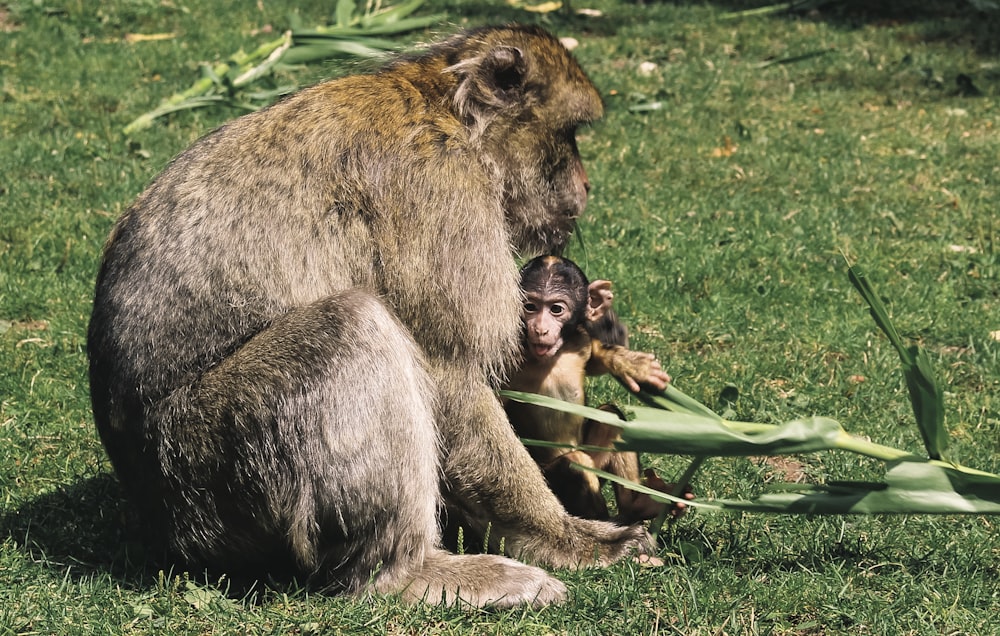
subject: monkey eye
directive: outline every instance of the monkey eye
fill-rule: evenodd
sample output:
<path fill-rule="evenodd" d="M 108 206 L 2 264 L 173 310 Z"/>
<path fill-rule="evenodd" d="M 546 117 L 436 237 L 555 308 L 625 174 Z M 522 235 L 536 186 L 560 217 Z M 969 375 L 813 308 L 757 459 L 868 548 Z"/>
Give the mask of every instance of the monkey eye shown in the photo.
<path fill-rule="evenodd" d="M 556 316 L 560 315 L 566 311 L 566 307 L 560 304 L 556 303 L 551 306 L 551 313 Z"/>
<path fill-rule="evenodd" d="M 537 308 L 536 304 L 530 302 L 526 302 L 523 306 L 524 311 L 528 313 L 533 313 L 537 312 Z"/>

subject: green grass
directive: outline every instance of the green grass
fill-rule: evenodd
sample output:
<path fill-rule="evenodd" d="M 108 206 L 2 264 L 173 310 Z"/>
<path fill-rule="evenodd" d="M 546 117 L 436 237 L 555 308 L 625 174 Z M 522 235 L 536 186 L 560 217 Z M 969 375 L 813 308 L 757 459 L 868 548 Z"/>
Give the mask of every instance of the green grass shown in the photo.
<path fill-rule="evenodd" d="M 591 276 L 614 280 L 617 308 L 632 327 L 633 346 L 658 352 L 681 389 L 714 408 L 728 385 L 739 395 L 731 406 L 740 419 L 774 423 L 810 413 L 835 417 L 851 432 L 915 453 L 922 449 L 893 351 L 846 278 L 845 256 L 865 268 L 905 338 L 927 348 L 946 393 L 946 420 L 952 434 L 951 456 L 968 466 L 1000 472 L 1000 322 L 1000 219 L 1000 65 L 995 37 L 1000 18 L 945 3 L 830 3 L 813 13 L 733 20 L 723 15 L 754 3 L 575 1 L 605 12 L 598 19 L 527 14 L 494 2 L 430 0 L 425 12 L 448 11 L 451 23 L 412 38 L 426 39 L 465 24 L 536 20 L 580 41 L 578 56 L 606 97 L 608 116 L 581 136 L 580 146 L 595 188 L 581 236 L 571 253 Z M 653 570 L 625 563 L 607 570 L 558 573 L 573 592 L 570 604 L 541 611 L 475 612 L 399 605 L 386 598 L 351 600 L 288 590 L 221 594 L 216 582 L 155 571 L 122 527 L 126 510 L 92 425 L 86 379 L 85 331 L 101 244 L 118 214 L 175 153 L 238 111 L 200 110 L 177 114 L 129 140 L 121 127 L 196 79 L 199 66 L 275 36 L 251 33 L 267 24 L 284 29 L 288 8 L 280 3 L 112 1 L 16 0 L 0 7 L 0 465 L 0 633 L 212 633 L 977 634 L 1000 634 L 1000 528 L 992 517 L 792 517 L 691 514 L 672 527 L 662 548 L 667 567 Z M 781 475 L 763 460 L 712 459 L 696 479 L 695 490 L 707 496 L 747 496 Z M 871 478 L 879 464 L 841 452 L 793 458 L 808 480 Z M 305 83 L 349 70 L 351 64 L 329 63 L 287 73 L 281 78 Z M 334 3 L 295 3 L 306 25 L 329 20 Z M 687 458 L 645 457 L 664 474 L 679 473 Z M 611 382 L 594 382 L 593 401 L 625 399 Z M 127 33 L 175 33 L 163 41 L 128 44 Z M 982 96 L 962 95 L 958 76 L 967 75 Z M 642 61 L 658 65 L 647 76 L 639 72 Z"/>

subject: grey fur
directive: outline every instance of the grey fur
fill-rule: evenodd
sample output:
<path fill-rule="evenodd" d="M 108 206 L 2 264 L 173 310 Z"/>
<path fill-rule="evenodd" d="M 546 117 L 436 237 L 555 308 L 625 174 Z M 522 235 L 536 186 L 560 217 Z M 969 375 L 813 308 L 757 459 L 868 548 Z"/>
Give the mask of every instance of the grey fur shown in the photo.
<path fill-rule="evenodd" d="M 513 27 L 472 31 L 390 64 L 380 72 L 323 83 L 219 128 L 177 157 L 121 217 L 106 244 L 88 337 L 92 400 L 97 427 L 116 471 L 153 541 L 184 566 L 214 568 L 251 576 L 293 576 L 353 593 L 373 586 L 408 598 L 485 605 L 545 604 L 566 598 L 564 586 L 541 569 L 495 555 L 459 556 L 442 552 L 437 517 L 443 490 L 476 529 L 491 523 L 510 553 L 556 567 L 612 562 L 642 545 L 644 531 L 572 518 L 560 507 L 513 433 L 493 392 L 519 345 L 520 302 L 513 248 L 559 249 L 583 208 L 587 184 L 571 135 L 575 126 L 601 115 L 600 96 L 555 38 L 537 29 Z"/>

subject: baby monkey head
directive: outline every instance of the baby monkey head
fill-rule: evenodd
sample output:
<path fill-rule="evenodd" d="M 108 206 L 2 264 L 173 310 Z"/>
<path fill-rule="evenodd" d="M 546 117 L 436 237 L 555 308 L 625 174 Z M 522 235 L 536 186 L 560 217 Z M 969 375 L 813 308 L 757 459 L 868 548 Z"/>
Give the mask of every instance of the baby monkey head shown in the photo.
<path fill-rule="evenodd" d="M 521 270 L 521 286 L 524 301 L 522 316 L 524 324 L 525 356 L 536 361 L 552 360 L 558 355 L 566 341 L 582 331 L 587 323 L 599 320 L 611 306 L 613 296 L 610 282 L 601 280 L 590 283 L 581 269 L 570 260 L 551 255 L 538 257 L 528 262 Z"/>

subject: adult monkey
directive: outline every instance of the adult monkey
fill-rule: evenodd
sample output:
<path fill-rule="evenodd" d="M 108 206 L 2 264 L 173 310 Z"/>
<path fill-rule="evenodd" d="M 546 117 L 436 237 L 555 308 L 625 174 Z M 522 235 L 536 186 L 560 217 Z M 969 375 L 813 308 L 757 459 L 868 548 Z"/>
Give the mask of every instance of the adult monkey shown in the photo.
<path fill-rule="evenodd" d="M 389 64 L 379 72 L 323 83 L 221 127 L 175 158 L 118 221 L 105 246 L 88 337 L 92 402 L 99 433 L 121 482 L 154 540 L 182 564 L 249 575 L 296 576 L 354 593 L 368 586 L 412 599 L 504 606 L 562 601 L 566 588 L 543 570 L 497 555 L 453 555 L 440 550 L 437 515 L 443 492 L 473 528 L 503 539 L 508 553 L 555 567 L 610 563 L 647 545 L 644 530 L 570 517 L 549 492 L 536 465 L 514 435 L 492 390 L 519 346 L 521 304 L 512 245 L 526 253 L 561 249 L 584 209 L 589 185 L 575 143 L 576 128 L 602 115 L 600 95 L 559 41 L 540 29 L 512 26 L 471 31 Z"/>

